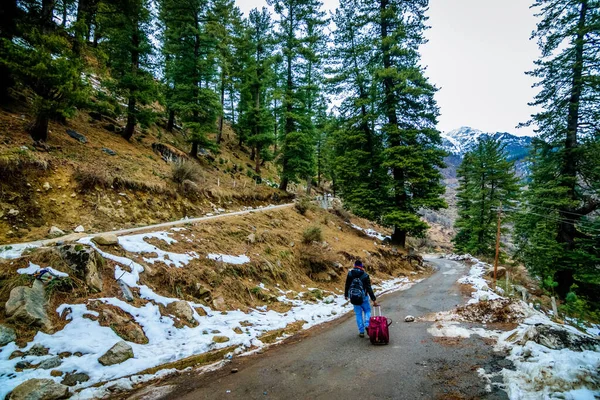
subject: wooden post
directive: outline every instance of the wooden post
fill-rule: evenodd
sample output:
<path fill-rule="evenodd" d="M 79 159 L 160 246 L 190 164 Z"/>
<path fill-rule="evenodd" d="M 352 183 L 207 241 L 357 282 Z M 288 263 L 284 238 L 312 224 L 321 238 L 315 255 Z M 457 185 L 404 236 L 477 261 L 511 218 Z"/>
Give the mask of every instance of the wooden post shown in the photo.
<path fill-rule="evenodd" d="M 498 209 L 497 224 L 496 247 L 494 263 L 494 269 L 493 284 L 494 288 L 496 287 L 497 271 L 498 262 L 499 256 L 500 243 L 501 225 L 501 215 L 502 205 L 500 202 L 500 205 Z"/>

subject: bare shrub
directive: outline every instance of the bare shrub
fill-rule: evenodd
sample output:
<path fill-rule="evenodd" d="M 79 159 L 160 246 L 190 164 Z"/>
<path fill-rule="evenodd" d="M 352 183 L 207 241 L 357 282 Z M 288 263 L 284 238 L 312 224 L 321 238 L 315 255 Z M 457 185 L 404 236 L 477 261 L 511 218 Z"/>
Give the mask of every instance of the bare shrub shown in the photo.
<path fill-rule="evenodd" d="M 341 204 L 334 204 L 332 211 L 335 215 L 339 216 L 342 220 L 346 222 L 350 222 L 351 214 L 351 213 L 344 208 Z"/>
<path fill-rule="evenodd" d="M 305 215 L 307 211 L 315 209 L 314 208 L 314 206 L 309 197 L 305 196 L 299 198 L 295 204 L 296 209 L 301 215 Z"/>
<path fill-rule="evenodd" d="M 201 168 L 193 161 L 180 161 L 173 164 L 172 171 L 172 178 L 176 183 L 181 184 L 186 180 L 194 182 L 198 182 L 202 179 L 203 175 Z"/>
<path fill-rule="evenodd" d="M 309 227 L 303 231 L 303 243 L 308 244 L 313 242 L 314 241 L 319 242 L 323 240 L 322 231 L 320 227 L 316 226 L 313 226 Z"/>
<path fill-rule="evenodd" d="M 83 192 L 88 192 L 94 190 L 96 187 L 101 188 L 109 188 L 112 184 L 112 179 L 109 174 L 105 171 L 99 168 L 88 168 L 84 169 L 78 169 L 74 174 L 74 178 L 79 188 Z"/>

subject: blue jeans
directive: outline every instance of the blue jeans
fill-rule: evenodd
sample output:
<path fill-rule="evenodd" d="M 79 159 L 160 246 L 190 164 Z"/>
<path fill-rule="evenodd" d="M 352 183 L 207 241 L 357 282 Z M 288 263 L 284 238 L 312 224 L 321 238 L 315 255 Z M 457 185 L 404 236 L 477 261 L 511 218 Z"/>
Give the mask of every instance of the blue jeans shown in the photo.
<path fill-rule="evenodd" d="M 361 305 L 354 305 L 354 311 L 356 316 L 356 320 L 359 331 L 359 333 L 364 333 L 365 329 L 368 328 L 369 321 L 371 314 L 371 309 L 369 299 L 369 295 L 365 296 Z M 363 317 L 363 312 L 364 314 L 364 320 Z"/>

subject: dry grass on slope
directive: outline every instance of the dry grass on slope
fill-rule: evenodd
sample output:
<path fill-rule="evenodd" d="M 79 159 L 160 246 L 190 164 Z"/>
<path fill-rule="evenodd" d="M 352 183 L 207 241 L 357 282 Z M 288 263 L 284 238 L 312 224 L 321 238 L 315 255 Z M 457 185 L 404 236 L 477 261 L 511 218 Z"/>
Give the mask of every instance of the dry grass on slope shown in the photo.
<path fill-rule="evenodd" d="M 157 126 L 138 130 L 130 143 L 105 128 L 105 123 L 94 119 L 86 112 L 80 112 L 64 125 L 52 121 L 46 148 L 34 147 L 25 127 L 31 118 L 25 109 L 18 112 L 0 111 L 0 244 L 40 239 L 46 237 L 51 226 L 56 226 L 68 233 L 81 224 L 88 231 L 99 231 L 145 225 L 213 213 L 219 208 L 230 209 L 289 201 L 289 194 L 283 193 L 264 184 L 256 184 L 248 150 L 238 146 L 234 133 L 226 126 L 223 142 L 217 155 L 186 160 L 195 172 L 179 182 L 173 179 L 174 163 L 167 162 L 152 148 L 159 144 L 183 156 L 190 146 L 181 132 L 168 133 Z M 262 177 L 274 182 L 278 175 L 275 166 L 268 162 L 262 172 Z M 81 143 L 66 134 L 68 128 L 85 136 L 88 143 Z M 116 152 L 114 156 L 108 155 L 106 148 Z"/>

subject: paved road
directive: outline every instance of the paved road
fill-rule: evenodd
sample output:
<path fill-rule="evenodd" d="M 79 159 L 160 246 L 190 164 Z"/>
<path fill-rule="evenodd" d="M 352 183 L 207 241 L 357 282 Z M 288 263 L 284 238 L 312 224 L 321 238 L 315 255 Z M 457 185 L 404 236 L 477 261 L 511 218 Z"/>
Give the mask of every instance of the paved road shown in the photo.
<path fill-rule="evenodd" d="M 314 329 L 285 344 L 276 347 L 256 356 L 238 358 L 225 368 L 199 376 L 192 372 L 162 382 L 145 393 L 154 392 L 152 398 L 193 400 L 202 399 L 434 399 L 507 399 L 503 391 L 487 393 L 476 371 L 481 366 L 489 367 L 501 359 L 477 336 L 462 340 L 434 339 L 426 330 L 432 323 L 421 322 L 403 323 L 405 315 L 421 316 L 428 313 L 451 309 L 464 301 L 455 282 L 466 268 L 463 264 L 447 260 L 432 258 L 428 260 L 439 270 L 428 279 L 408 290 L 388 295 L 381 299 L 384 314 L 395 321 L 390 327 L 391 341 L 388 346 L 372 346 L 367 339 L 360 339 L 352 315 L 330 325 Z M 168 386 L 172 391 L 165 395 L 158 394 Z M 234 374 L 230 372 L 233 367 L 240 371 Z"/>
<path fill-rule="evenodd" d="M 33 248 L 45 246 L 49 246 L 61 241 L 75 241 L 84 237 L 93 236 L 101 234 L 108 234 L 123 235 L 154 230 L 187 224 L 234 216 L 242 215 L 254 212 L 262 212 L 275 210 L 292 206 L 295 203 L 285 203 L 287 204 L 274 205 L 253 209 L 195 218 L 184 219 L 151 225 L 105 232 L 94 232 L 74 233 L 59 237 L 28 242 L 9 244 L 0 244 L 0 258 L 14 258 L 16 253 L 20 254 L 21 250 L 27 248 Z M 2 250 L 7 248 L 11 250 Z"/>

